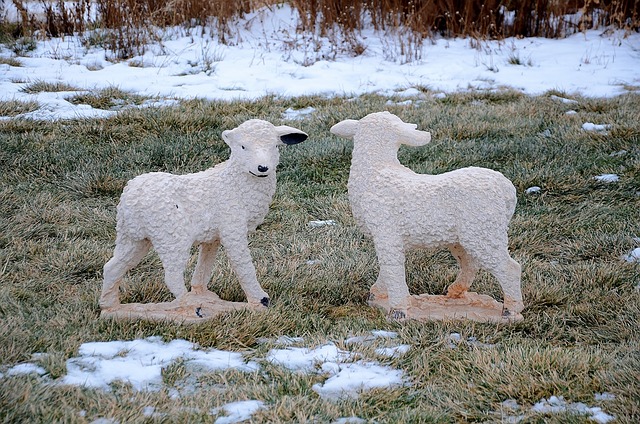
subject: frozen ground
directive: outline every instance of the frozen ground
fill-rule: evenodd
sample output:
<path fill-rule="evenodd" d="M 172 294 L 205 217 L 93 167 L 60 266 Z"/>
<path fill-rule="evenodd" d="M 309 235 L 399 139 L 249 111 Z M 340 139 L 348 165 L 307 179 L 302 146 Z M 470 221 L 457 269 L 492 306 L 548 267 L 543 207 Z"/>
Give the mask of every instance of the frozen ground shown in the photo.
<path fill-rule="evenodd" d="M 409 347 L 398 348 L 393 343 L 396 333 L 375 330 L 369 336 L 345 340 L 345 344 L 353 346 L 353 350 L 342 350 L 332 343 L 314 348 L 296 347 L 290 345 L 304 343 L 302 338 L 281 337 L 273 342 L 283 347 L 270 350 L 265 359 L 247 360 L 241 353 L 199 348 L 191 342 L 179 339 L 166 342 L 157 337 L 127 341 L 95 342 L 84 343 L 79 347 L 78 356 L 67 360 L 65 375 L 56 380 L 49 379 L 47 371 L 37 364 L 47 355 L 34 353 L 33 361 L 15 365 L 0 375 L 0 380 L 26 374 L 35 374 L 42 378 L 43 384 L 64 385 L 76 385 L 94 389 L 109 391 L 112 383 L 121 382 L 130 384 L 133 389 L 140 391 L 155 391 L 167 388 L 175 399 L 193 392 L 188 383 L 194 375 L 232 369 L 250 373 L 260 371 L 262 362 L 271 363 L 299 373 L 315 373 L 325 377 L 325 381 L 314 385 L 313 390 L 325 399 L 334 400 L 357 397 L 361 392 L 374 388 L 390 388 L 407 384 L 403 372 L 382 364 L 374 358 L 364 359 L 363 354 L 358 352 L 358 347 L 373 343 L 389 350 L 375 353 L 382 358 L 405 354 Z M 258 410 L 269 406 L 258 400 L 232 402 L 208 412 L 217 417 L 216 423 L 233 423 L 245 420 Z M 163 381 L 162 371 L 179 360 L 184 366 L 188 377 L 168 388 Z M 151 407 L 144 407 L 145 415 L 153 416 L 159 413 Z"/>
<path fill-rule="evenodd" d="M 46 370 L 37 364 L 46 358 L 44 354 L 35 354 L 32 361 L 16 365 L 6 371 L 6 375 L 0 374 L 0 380 L 24 374 L 37 374 L 44 384 L 61 385 L 77 385 L 95 389 L 109 391 L 113 382 L 129 383 L 134 390 L 143 391 L 169 390 L 173 399 L 188 395 L 194 391 L 189 385 L 195 376 L 205 373 L 234 369 L 248 373 L 261 371 L 262 363 L 270 363 L 287 369 L 293 373 L 322 375 L 325 381 L 313 385 L 312 389 L 322 398 L 333 401 L 358 397 L 361 393 L 374 388 L 383 389 L 411 384 L 402 371 L 383 364 L 384 358 L 404 355 L 411 347 L 407 345 L 397 345 L 394 341 L 397 333 L 378 330 L 366 335 L 350 337 L 343 342 L 350 350 L 342 350 L 332 343 L 313 348 L 294 346 L 304 344 L 304 338 L 281 337 L 271 342 L 282 346 L 270 350 L 265 358 L 246 359 L 241 353 L 210 349 L 200 349 L 192 343 L 180 339 L 164 342 L 159 336 L 140 340 L 83 343 L 78 350 L 79 356 L 67 360 L 65 375 L 56 380 L 49 379 Z M 549 399 L 542 399 L 527 411 L 511 399 L 505 400 L 499 413 L 503 422 L 517 423 L 523 420 L 526 412 L 541 414 L 571 413 L 585 416 L 598 423 L 608 423 L 615 418 L 598 407 L 591 407 L 583 403 L 573 403 L 552 395 Z M 270 406 L 261 400 L 254 399 L 229 403 L 209 411 L 218 424 L 242 422 L 259 410 Z M 452 349 L 493 349 L 496 345 L 480 343 L 475 338 L 463 339 L 459 333 L 449 335 L 448 347 Z M 179 360 L 185 368 L 185 378 L 168 388 L 162 378 L 162 371 Z M 161 418 L 162 413 L 149 406 L 140 405 L 145 416 Z M 596 393 L 593 400 L 602 404 L 615 398 L 607 393 Z M 365 422 L 356 417 L 345 417 L 335 422 Z M 367 347 L 374 347 L 374 357 L 367 357 Z M 115 423 L 106 416 L 104 423 Z"/>
<path fill-rule="evenodd" d="M 94 109 L 87 105 L 74 105 L 65 100 L 76 92 L 64 92 L 28 94 L 22 91 L 28 84 L 39 81 L 68 84 L 80 91 L 114 87 L 153 98 L 146 106 L 161 105 L 172 99 L 202 98 L 211 99 L 254 99 L 268 94 L 284 97 L 317 94 L 328 96 L 341 95 L 351 96 L 374 92 L 386 95 L 415 96 L 421 93 L 415 88 L 426 89 L 436 97 L 463 90 L 492 90 L 509 87 L 534 95 L 557 89 L 567 97 L 577 94 L 588 96 L 614 96 L 640 88 L 640 34 L 594 30 L 557 40 L 534 38 L 481 41 L 466 39 L 438 39 L 426 41 L 422 47 L 411 49 L 413 60 L 401 54 L 399 38 L 364 29 L 358 39 L 366 47 L 363 54 L 355 56 L 348 46 L 337 48 L 325 38 L 304 36 L 295 32 L 296 16 L 288 5 L 255 11 L 236 24 L 235 38 L 230 45 L 218 44 L 213 37 L 192 37 L 179 28 L 164 31 L 162 45 L 149 46 L 146 54 L 124 61 L 112 61 L 109 52 L 97 47 L 85 47 L 80 37 L 58 38 L 39 42 L 34 50 L 26 52 L 17 58 L 23 66 L 0 65 L 0 100 L 36 100 L 41 108 L 26 117 L 43 119 L 108 116 L 116 112 Z M 15 53 L 8 46 L 0 47 L 0 58 L 14 57 Z"/>

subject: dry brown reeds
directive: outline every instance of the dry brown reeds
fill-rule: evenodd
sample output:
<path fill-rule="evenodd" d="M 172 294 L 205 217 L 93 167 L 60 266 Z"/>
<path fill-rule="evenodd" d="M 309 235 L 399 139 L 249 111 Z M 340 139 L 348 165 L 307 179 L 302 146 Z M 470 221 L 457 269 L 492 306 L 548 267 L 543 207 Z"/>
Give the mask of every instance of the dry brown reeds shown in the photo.
<path fill-rule="evenodd" d="M 557 38 L 587 29 L 610 26 L 636 31 L 640 29 L 640 0 L 475 0 L 289 0 L 289 4 L 299 13 L 299 30 L 322 36 L 340 34 L 348 43 L 366 22 L 371 22 L 375 29 L 385 31 L 403 29 L 406 39 L 415 44 L 433 36 L 486 38 L 521 37 L 535 36 Z M 145 44 L 154 40 L 155 29 L 173 26 L 208 26 L 223 44 L 233 39 L 230 22 L 248 12 L 280 2 L 275 0 L 79 0 L 68 2 L 61 0 L 39 0 L 44 5 L 45 17 L 38 19 L 29 13 L 24 0 L 12 0 L 20 15 L 19 34 L 30 35 L 37 31 L 48 36 L 58 36 L 83 32 L 89 29 L 104 30 L 104 45 L 122 59 L 143 52 Z M 96 13 L 90 13 L 93 7 Z M 97 16 L 93 22 L 91 16 Z"/>
<path fill-rule="evenodd" d="M 378 1 L 356 0 L 292 0 L 292 4 L 300 13 L 303 28 L 307 29 L 319 24 L 325 28 L 337 24 L 347 31 L 361 28 L 365 12 L 369 15 L 376 30 L 404 26 L 426 38 L 438 34 L 444 36 L 468 36 L 490 38 L 513 36 L 528 37 L 532 36 L 559 37 L 582 30 L 601 26 L 614 25 L 619 28 L 638 29 L 640 16 L 640 0 L 634 0 L 497 0 L 474 1 L 458 0 L 384 0 Z"/>
<path fill-rule="evenodd" d="M 153 27 L 166 27 L 183 25 L 190 26 L 213 24 L 217 32 L 220 42 L 226 43 L 228 35 L 228 24 L 230 20 L 250 11 L 253 5 L 251 0 L 237 0 L 232 2 L 223 0 L 206 1 L 200 0 L 96 0 L 98 11 L 101 18 L 101 26 L 111 31 L 115 36 L 109 37 L 108 46 L 121 57 L 126 58 L 142 52 L 143 47 L 149 40 L 154 38 Z"/>

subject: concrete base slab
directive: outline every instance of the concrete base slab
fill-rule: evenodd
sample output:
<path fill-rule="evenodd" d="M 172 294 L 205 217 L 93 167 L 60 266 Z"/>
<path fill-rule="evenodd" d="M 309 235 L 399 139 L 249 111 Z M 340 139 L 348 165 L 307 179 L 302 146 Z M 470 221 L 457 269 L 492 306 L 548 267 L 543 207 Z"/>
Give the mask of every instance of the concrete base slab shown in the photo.
<path fill-rule="evenodd" d="M 413 319 L 421 321 L 440 320 L 456 320 L 465 319 L 478 322 L 505 323 L 516 322 L 523 320 L 522 314 L 503 316 L 503 304 L 487 295 L 483 295 L 473 292 L 466 292 L 464 296 L 459 298 L 452 298 L 442 295 L 430 295 L 426 294 L 412 295 L 406 319 Z M 370 306 L 381 308 L 388 314 L 392 311 L 388 304 L 388 298 L 372 293 L 368 302 Z"/>
<path fill-rule="evenodd" d="M 102 309 L 100 318 L 112 318 L 120 320 L 170 321 L 180 323 L 201 323 L 227 312 L 244 309 L 259 310 L 267 310 L 263 305 L 256 306 L 245 302 L 234 302 L 222 300 L 214 293 L 209 290 L 202 293 L 189 292 L 183 296 L 171 302 L 153 303 L 144 304 L 140 303 L 119 304 L 113 307 Z"/>

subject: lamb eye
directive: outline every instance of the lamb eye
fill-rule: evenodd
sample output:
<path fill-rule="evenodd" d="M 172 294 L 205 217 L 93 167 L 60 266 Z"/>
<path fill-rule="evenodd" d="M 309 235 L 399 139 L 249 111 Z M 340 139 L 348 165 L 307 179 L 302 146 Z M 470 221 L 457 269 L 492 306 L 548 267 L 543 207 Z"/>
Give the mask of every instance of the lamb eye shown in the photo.
<path fill-rule="evenodd" d="M 241 146 L 242 149 L 245 150 L 245 146 Z"/>

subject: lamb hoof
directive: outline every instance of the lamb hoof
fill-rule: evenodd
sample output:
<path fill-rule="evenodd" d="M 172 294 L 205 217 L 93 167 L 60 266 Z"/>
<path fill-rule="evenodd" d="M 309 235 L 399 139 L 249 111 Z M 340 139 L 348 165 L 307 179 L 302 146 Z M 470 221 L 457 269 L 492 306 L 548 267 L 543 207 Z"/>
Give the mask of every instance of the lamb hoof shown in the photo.
<path fill-rule="evenodd" d="M 395 320 L 402 320 L 406 319 L 406 313 L 400 310 L 398 310 L 392 309 L 389 314 L 389 318 Z"/>
<path fill-rule="evenodd" d="M 523 320 L 523 316 L 519 313 L 510 310 L 506 308 L 503 308 L 502 315 L 502 319 L 507 322 L 515 322 Z"/>
<path fill-rule="evenodd" d="M 263 297 L 260 302 L 264 307 L 269 307 L 270 303 L 270 299 L 267 297 Z"/>

